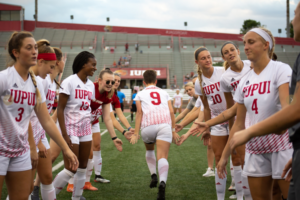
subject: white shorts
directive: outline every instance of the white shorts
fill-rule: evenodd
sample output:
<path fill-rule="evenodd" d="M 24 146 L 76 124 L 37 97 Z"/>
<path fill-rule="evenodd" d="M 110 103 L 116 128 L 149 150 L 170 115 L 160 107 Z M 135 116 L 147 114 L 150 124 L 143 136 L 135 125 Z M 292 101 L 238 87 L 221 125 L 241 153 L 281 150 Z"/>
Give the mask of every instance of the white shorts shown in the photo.
<path fill-rule="evenodd" d="M 92 141 L 92 134 L 88 134 L 90 135 L 80 136 L 70 136 L 69 134 L 69 136 L 71 140 L 72 144 L 80 144 L 78 143 L 83 142 Z"/>
<path fill-rule="evenodd" d="M 47 150 L 50 149 L 50 146 L 46 136 L 45 137 L 41 139 L 41 141 Z M 38 146 L 37 148 L 36 146 L 37 152 L 39 152 Z"/>
<path fill-rule="evenodd" d="M 251 154 L 246 152 L 245 157 L 245 163 L 243 171 L 243 175 L 245 176 L 258 177 L 264 177 L 272 175 L 273 180 L 274 179 L 282 179 L 281 176 L 284 168 L 288 161 L 292 158 L 293 150 L 294 149 L 288 149 L 286 150 L 272 153 L 262 154 Z"/>
<path fill-rule="evenodd" d="M 219 124 L 211 127 L 211 135 L 216 136 L 228 136 L 229 134 L 229 127 L 228 123 L 226 124 Z"/>
<path fill-rule="evenodd" d="M 11 158 L 9 157 L 0 156 L 0 174 L 1 176 L 5 176 L 7 173 L 7 171 L 16 172 L 31 170 L 32 168 L 30 154 L 30 150 L 27 151 L 27 152 L 20 156 Z"/>
<path fill-rule="evenodd" d="M 141 134 L 143 141 L 147 144 L 152 144 L 156 142 L 156 140 L 160 140 L 165 141 L 171 143 L 172 141 L 172 129 L 170 125 L 168 124 L 158 124 L 154 125 L 148 126 L 141 130 Z"/>
<path fill-rule="evenodd" d="M 174 108 L 180 108 L 181 106 L 181 104 L 176 104 L 175 103 Z"/>
<path fill-rule="evenodd" d="M 97 123 L 93 125 L 92 124 L 91 130 L 92 128 L 92 133 L 99 133 L 100 131 L 100 125 L 101 124 Z"/>

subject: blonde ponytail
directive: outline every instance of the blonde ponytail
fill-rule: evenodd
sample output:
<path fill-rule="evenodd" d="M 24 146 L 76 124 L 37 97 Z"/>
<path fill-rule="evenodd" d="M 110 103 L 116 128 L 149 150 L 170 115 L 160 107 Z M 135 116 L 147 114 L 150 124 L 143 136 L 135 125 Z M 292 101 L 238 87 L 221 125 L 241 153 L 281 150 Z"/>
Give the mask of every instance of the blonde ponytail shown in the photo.
<path fill-rule="evenodd" d="M 230 67 L 229 63 L 226 61 L 224 61 L 223 66 L 225 69 L 226 70 Z"/>
<path fill-rule="evenodd" d="M 41 95 L 37 86 L 37 85 L 34 73 L 32 70 L 29 70 L 29 73 L 31 77 L 33 83 L 36 89 L 36 103 L 37 109 L 38 109 L 41 102 L 42 101 L 41 96 Z"/>
<path fill-rule="evenodd" d="M 39 55 L 41 53 L 55 53 L 54 49 L 50 46 L 50 42 L 49 41 L 45 39 L 40 39 L 42 40 L 37 41 L 38 51 Z"/>

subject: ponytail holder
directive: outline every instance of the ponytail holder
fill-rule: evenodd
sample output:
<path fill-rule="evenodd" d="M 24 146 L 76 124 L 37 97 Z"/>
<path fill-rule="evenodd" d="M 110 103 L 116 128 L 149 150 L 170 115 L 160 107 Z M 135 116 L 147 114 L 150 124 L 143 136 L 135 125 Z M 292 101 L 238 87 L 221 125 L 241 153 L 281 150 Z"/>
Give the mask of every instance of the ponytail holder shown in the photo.
<path fill-rule="evenodd" d="M 38 59 L 42 59 L 48 61 L 50 61 L 57 60 L 56 55 L 55 53 L 42 53 L 38 54 L 37 60 Z"/>

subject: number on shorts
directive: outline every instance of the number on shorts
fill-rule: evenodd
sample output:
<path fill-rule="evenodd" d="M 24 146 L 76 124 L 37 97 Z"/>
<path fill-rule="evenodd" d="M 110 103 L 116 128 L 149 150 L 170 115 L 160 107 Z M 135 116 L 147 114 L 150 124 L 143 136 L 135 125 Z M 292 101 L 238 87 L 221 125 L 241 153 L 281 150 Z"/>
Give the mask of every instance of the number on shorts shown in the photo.
<path fill-rule="evenodd" d="M 258 114 L 257 99 L 254 99 L 252 106 L 252 110 L 255 111 L 255 114 Z"/>
<path fill-rule="evenodd" d="M 158 101 L 152 101 L 150 102 L 154 105 L 160 105 L 161 103 L 161 99 L 159 93 L 155 92 L 151 92 L 150 95 L 150 97 Z"/>
<path fill-rule="evenodd" d="M 222 99 L 220 95 L 218 94 L 214 96 L 212 96 L 212 99 L 214 104 L 221 103 L 222 103 Z"/>
<path fill-rule="evenodd" d="M 24 112 L 24 108 L 20 108 L 18 109 L 19 113 L 18 115 L 20 116 L 15 118 L 15 119 L 18 123 L 19 122 L 22 120 L 22 115 Z"/>

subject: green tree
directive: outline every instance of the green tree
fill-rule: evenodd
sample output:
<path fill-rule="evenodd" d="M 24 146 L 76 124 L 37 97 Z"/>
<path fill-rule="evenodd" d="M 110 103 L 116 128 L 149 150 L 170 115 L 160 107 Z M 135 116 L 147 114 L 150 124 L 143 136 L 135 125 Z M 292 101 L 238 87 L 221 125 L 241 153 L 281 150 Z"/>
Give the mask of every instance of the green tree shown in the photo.
<path fill-rule="evenodd" d="M 248 20 L 244 20 L 244 24 L 243 24 L 241 29 L 240 30 L 240 34 L 246 34 L 247 32 L 248 31 L 253 28 L 258 27 L 262 26 L 260 25 L 262 24 L 258 21 L 253 20 L 249 19 Z"/>

